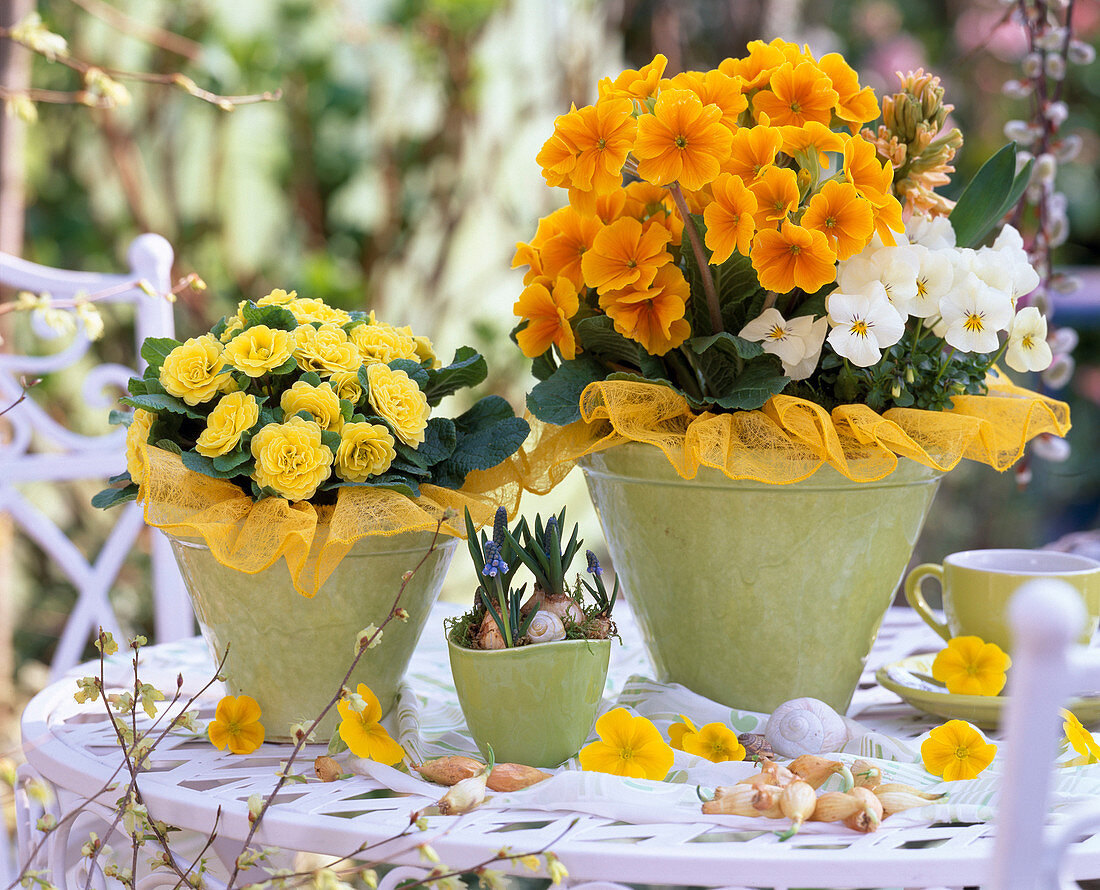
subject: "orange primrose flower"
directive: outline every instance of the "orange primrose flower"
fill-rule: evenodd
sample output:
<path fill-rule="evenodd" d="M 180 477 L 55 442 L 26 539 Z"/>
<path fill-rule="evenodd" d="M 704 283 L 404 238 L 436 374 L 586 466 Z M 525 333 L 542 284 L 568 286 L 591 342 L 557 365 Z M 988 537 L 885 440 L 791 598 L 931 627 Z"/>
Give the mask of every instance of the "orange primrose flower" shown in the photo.
<path fill-rule="evenodd" d="M 610 77 L 601 79 L 598 83 L 598 95 L 600 100 L 611 98 L 626 98 L 643 102 L 656 94 L 667 63 L 667 57 L 658 53 L 649 64 L 637 70 L 629 69 L 624 71 L 612 81 Z"/>
<path fill-rule="evenodd" d="M 710 263 L 719 265 L 729 259 L 735 249 L 743 256 L 748 256 L 756 229 L 754 218 L 758 206 L 756 196 L 744 184 L 741 178 L 722 172 L 712 185 L 714 200 L 704 210 L 704 220 L 706 228 L 705 243 L 712 252 Z"/>
<path fill-rule="evenodd" d="M 543 176 L 549 186 L 554 187 L 567 187 L 570 183 L 570 175 L 576 164 L 577 153 L 574 146 L 555 131 L 544 144 L 536 156 L 536 160 L 542 169 Z"/>
<path fill-rule="evenodd" d="M 822 170 L 829 168 L 829 161 L 825 153 L 830 152 L 842 153 L 844 148 L 844 140 L 841 135 L 832 131 L 826 126 L 815 121 L 811 121 L 801 127 L 788 125 L 779 128 L 783 137 L 783 152 L 793 157 L 804 159 L 803 167 L 809 166 L 815 156 Z"/>
<path fill-rule="evenodd" d="M 555 122 L 555 133 L 574 149 L 575 163 L 569 173 L 571 186 L 582 191 L 607 192 L 621 186 L 621 171 L 634 142 L 637 126 L 633 113 L 633 103 L 627 99 L 605 99 L 592 106 L 587 106 L 558 117 Z"/>
<path fill-rule="evenodd" d="M 662 226 L 656 225 L 646 228 L 636 219 L 624 217 L 603 228 L 596 236 L 592 246 L 582 256 L 581 264 L 585 282 L 602 293 L 629 287 L 643 289 L 651 284 L 660 267 L 671 261 L 672 257 L 664 248 L 671 238 L 670 232 Z"/>
<path fill-rule="evenodd" d="M 714 179 L 720 171 L 720 161 L 728 155 L 733 134 L 720 122 L 723 111 L 716 105 L 704 105 L 693 92 L 686 90 L 666 90 L 659 95 L 652 114 L 643 115 L 638 122 L 638 133 L 633 152 L 638 159 L 638 176 L 659 186 L 679 182 L 687 189 L 696 190 Z"/>
<path fill-rule="evenodd" d="M 836 116 L 847 123 L 853 133 L 857 132 L 860 124 L 875 120 L 880 114 L 879 105 L 871 87 L 860 88 L 857 73 L 839 53 L 829 53 L 816 62 L 820 70 L 827 75 L 839 97 L 835 110 Z"/>
<path fill-rule="evenodd" d="M 672 349 L 680 346 L 690 334 L 690 324 L 684 317 L 686 302 L 690 295 L 689 285 L 678 268 L 671 263 L 659 268 L 651 287 L 611 292 L 600 297 L 600 305 L 613 321 L 616 331 L 640 343 L 650 355 L 662 356 Z"/>
<path fill-rule="evenodd" d="M 527 265 L 528 269 L 524 276 L 523 283 L 527 285 L 536 278 L 543 275 L 542 264 L 538 249 L 532 243 L 517 242 L 516 249 L 512 262 L 512 269 Z"/>
<path fill-rule="evenodd" d="M 761 125 L 751 127 L 741 127 L 734 134 L 728 159 L 722 164 L 722 170 L 738 176 L 748 183 L 756 179 L 764 169 L 772 165 L 783 145 L 783 136 L 780 129 Z"/>
<path fill-rule="evenodd" d="M 703 105 L 716 104 L 722 111 L 721 123 L 734 133 L 738 128 L 738 116 L 748 107 L 748 98 L 742 94 L 741 82 L 739 78 L 729 76 L 716 69 L 705 72 L 683 72 L 662 83 L 663 88 L 690 90 L 697 95 Z"/>
<path fill-rule="evenodd" d="M 858 192 L 872 204 L 876 231 L 885 245 L 893 246 L 896 242 L 891 231 L 904 232 L 901 204 L 890 192 L 893 179 L 893 168 L 888 162 L 884 164 L 879 160 L 876 147 L 859 136 L 853 136 L 845 142 L 843 169 L 845 178 L 855 187 Z"/>
<path fill-rule="evenodd" d="M 747 44 L 749 55 L 741 59 L 728 58 L 719 64 L 718 70 L 730 76 L 740 77 L 742 81 L 742 91 L 747 92 L 757 89 L 768 83 L 774 70 L 784 63 L 786 59 L 782 50 L 777 47 L 755 39 Z"/>
<path fill-rule="evenodd" d="M 575 208 L 567 205 L 540 222 L 536 240 L 542 235 L 545 240 L 539 246 L 539 255 L 544 275 L 552 279 L 562 276 L 569 278 L 578 291 L 585 287 L 581 266 L 582 256 L 592 245 L 596 236 L 603 227 L 599 217 L 582 215 Z M 548 223 L 544 231 L 543 222 Z"/>
<path fill-rule="evenodd" d="M 769 82 L 770 89 L 759 91 L 753 99 L 753 109 L 758 119 L 761 114 L 767 114 L 773 126 L 788 125 L 802 126 L 809 121 L 816 121 L 827 126 L 832 118 L 833 110 L 839 98 L 837 92 L 831 87 L 829 79 L 817 66 L 809 62 L 802 62 L 796 66 L 787 61 L 773 73 Z"/>
<path fill-rule="evenodd" d="M 811 198 L 801 220 L 801 225 L 806 228 L 821 231 L 835 251 L 839 260 L 846 260 L 863 250 L 870 241 L 874 232 L 874 217 L 872 205 L 860 195 L 850 183 L 828 181 L 819 192 Z"/>
<path fill-rule="evenodd" d="M 247 695 L 235 696 L 227 695 L 221 699 L 216 707 L 214 720 L 208 725 L 207 733 L 212 744 L 220 750 L 228 747 L 231 754 L 249 754 L 256 750 L 264 742 L 265 730 L 260 720 L 262 710 L 255 699 Z"/>
<path fill-rule="evenodd" d="M 754 218 L 758 229 L 770 228 L 774 229 L 799 207 L 800 194 L 796 172 L 792 169 L 769 166 L 762 171 L 760 176 L 748 186 L 756 198 L 757 208 Z"/>
<path fill-rule="evenodd" d="M 569 320 L 578 312 L 579 299 L 576 287 L 569 278 L 562 276 L 550 283 L 550 279 L 542 278 L 527 286 L 514 306 L 514 314 L 528 321 L 526 327 L 516 333 L 516 341 L 526 357 L 537 358 L 553 345 L 557 345 L 562 357 L 567 360 L 575 358 L 577 347 L 574 334 Z"/>
<path fill-rule="evenodd" d="M 813 293 L 834 280 L 836 256 L 822 232 L 805 228 L 789 222 L 783 222 L 781 231 L 766 229 L 758 232 L 754 241 L 750 256 L 762 287 L 780 294 L 789 292 L 796 286 L 807 293 Z"/>

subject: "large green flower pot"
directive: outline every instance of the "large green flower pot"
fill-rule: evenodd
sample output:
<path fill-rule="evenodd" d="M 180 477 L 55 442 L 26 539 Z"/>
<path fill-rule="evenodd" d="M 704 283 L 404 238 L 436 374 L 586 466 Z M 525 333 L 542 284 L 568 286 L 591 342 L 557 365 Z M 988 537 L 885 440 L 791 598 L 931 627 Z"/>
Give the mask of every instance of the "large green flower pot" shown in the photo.
<path fill-rule="evenodd" d="M 204 638 L 216 659 L 230 647 L 223 671 L 230 695 L 250 694 L 259 703 L 268 741 L 288 740 L 290 724 L 303 722 L 308 726 L 335 694 L 354 657 L 357 633 L 369 624 L 380 625 L 389 613 L 405 572 L 414 568 L 431 545 L 432 532 L 414 532 L 391 536 L 367 536 L 355 544 L 312 600 L 295 592 L 286 563 L 281 559 L 264 571 L 250 575 L 220 564 L 201 540 L 171 538 L 172 547 L 191 597 Z M 365 682 L 377 696 L 384 713 L 394 705 L 398 686 L 439 592 L 457 541 L 444 538 L 407 586 L 399 604 L 409 612 L 408 622 L 392 621 L 385 629 L 380 645 L 366 652 L 349 681 L 350 688 Z M 339 721 L 335 707 L 317 729 L 318 741 L 331 738 Z"/>
<path fill-rule="evenodd" d="M 681 479 L 658 448 L 630 442 L 582 459 L 589 491 L 600 518 L 616 573 L 639 624 L 660 680 L 678 682 L 711 699 L 741 709 L 768 713 L 785 700 L 808 695 L 845 712 L 881 623 L 910 558 L 939 481 L 939 473 L 902 457 L 895 472 L 878 482 L 854 483 L 827 465 L 802 482 L 785 485 L 730 480 L 718 470 L 703 467 L 692 481 Z"/>
<path fill-rule="evenodd" d="M 491 651 L 478 651 L 462 648 L 448 638 L 450 662 L 459 702 L 474 741 L 486 757 L 490 746 L 497 762 L 511 762 L 542 767 L 556 767 L 576 753 L 587 738 L 601 701 L 610 657 L 610 640 L 566 640 Z"/>

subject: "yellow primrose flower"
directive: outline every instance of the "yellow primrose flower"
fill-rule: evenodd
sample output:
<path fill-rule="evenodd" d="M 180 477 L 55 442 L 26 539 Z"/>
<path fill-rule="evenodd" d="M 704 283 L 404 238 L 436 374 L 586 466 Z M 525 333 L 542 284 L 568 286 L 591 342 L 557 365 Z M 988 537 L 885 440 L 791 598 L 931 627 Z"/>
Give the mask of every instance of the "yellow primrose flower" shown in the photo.
<path fill-rule="evenodd" d="M 354 756 L 372 760 L 387 765 L 394 765 L 401 762 L 405 756 L 403 748 L 393 740 L 379 722 L 382 716 L 380 704 L 372 690 L 361 682 L 357 687 L 357 694 L 367 703 L 363 710 L 357 712 L 347 700 L 341 699 L 337 705 L 342 720 L 338 732 Z"/>
<path fill-rule="evenodd" d="M 288 331 L 273 329 L 265 325 L 255 325 L 242 332 L 228 343 L 225 348 L 225 356 L 232 365 L 252 378 L 256 378 L 282 365 L 292 356 L 292 343 Z"/>
<path fill-rule="evenodd" d="M 598 719 L 595 728 L 600 740 L 586 746 L 579 753 L 580 764 L 583 770 L 603 772 L 626 777 L 663 781 L 673 764 L 674 750 L 665 742 L 652 722 L 642 716 L 633 716 L 624 708 L 619 707 L 607 712 Z"/>
<path fill-rule="evenodd" d="M 211 743 L 221 751 L 228 747 L 232 754 L 250 754 L 264 742 L 265 730 L 260 722 L 261 710 L 256 700 L 246 694 L 236 697 L 227 695 L 220 700 L 216 708 L 214 720 L 209 724 L 207 732 Z"/>
<path fill-rule="evenodd" d="M 220 387 L 230 372 L 225 363 L 222 344 L 209 333 L 200 337 L 190 339 L 173 349 L 165 358 L 159 374 L 159 382 L 170 395 L 183 399 L 187 404 L 192 406 L 209 401 L 217 395 Z"/>
<path fill-rule="evenodd" d="M 229 342 L 235 333 L 243 329 L 244 325 L 244 321 L 238 316 L 234 316 L 228 319 L 226 327 L 221 334 L 219 338 L 220 342 L 224 344 Z"/>
<path fill-rule="evenodd" d="M 344 422 L 341 412 L 340 398 L 329 383 L 325 382 L 317 386 L 313 386 L 307 382 L 299 380 L 282 393 L 280 405 L 287 419 L 302 411 L 309 413 L 323 430 L 339 432 Z"/>
<path fill-rule="evenodd" d="M 242 392 L 236 392 L 223 396 L 207 418 L 207 425 L 196 441 L 196 449 L 201 455 L 211 458 L 227 454 L 236 448 L 243 433 L 256 424 L 259 417 L 259 406 L 253 396 Z"/>
<path fill-rule="evenodd" d="M 670 744 L 674 748 L 680 750 L 685 750 L 683 741 L 686 736 L 695 734 L 698 730 L 692 721 L 685 715 L 681 714 L 680 717 L 681 722 L 670 724 L 668 731 Z"/>
<path fill-rule="evenodd" d="M 967 780 L 975 777 L 991 764 L 998 746 L 986 741 L 980 732 L 968 722 L 960 720 L 952 720 L 932 730 L 928 738 L 921 744 L 921 756 L 926 770 L 934 775 L 942 776 L 945 781 Z"/>
<path fill-rule="evenodd" d="M 152 425 L 157 418 L 157 414 L 141 409 L 135 409 L 132 420 L 127 430 L 126 441 L 126 465 L 132 481 L 139 485 L 143 482 L 145 467 L 145 460 L 142 446 L 147 443 Z"/>
<path fill-rule="evenodd" d="M 1011 664 L 1011 658 L 995 643 L 987 643 L 977 636 L 962 636 L 950 639 L 947 647 L 936 656 L 932 668 L 932 674 L 935 679 L 945 684 L 949 693 L 970 695 L 993 696 L 1000 693 L 1006 682 L 1006 671 Z"/>
<path fill-rule="evenodd" d="M 367 368 L 368 386 L 368 400 L 376 412 L 391 425 L 397 436 L 406 444 L 414 447 L 423 442 L 430 411 L 425 395 L 405 371 L 390 369 L 386 364 L 376 363 Z"/>
<path fill-rule="evenodd" d="M 320 299 L 310 298 L 297 298 L 281 304 L 292 313 L 299 325 L 315 322 L 323 324 L 344 325 L 351 321 L 351 316 L 344 310 L 329 306 Z"/>
<path fill-rule="evenodd" d="M 315 493 L 318 486 L 329 477 L 333 456 L 332 451 L 321 442 L 321 427 L 315 422 L 294 417 L 284 424 L 271 423 L 264 426 L 251 440 L 250 447 L 256 462 L 252 478 L 262 487 L 273 489 L 277 494 L 291 501 L 307 500 Z"/>
<path fill-rule="evenodd" d="M 416 342 L 413 337 L 386 323 L 364 323 L 352 327 L 349 335 L 351 340 L 356 346 L 365 363 L 381 362 L 388 363 L 396 359 L 406 359 L 419 361 Z"/>
<path fill-rule="evenodd" d="M 292 334 L 292 344 L 293 354 L 302 370 L 315 372 L 324 377 L 343 371 L 356 373 L 363 362 L 355 344 L 351 342 L 343 329 L 335 324 L 322 324 L 319 329 L 310 324 L 302 324 Z"/>
<path fill-rule="evenodd" d="M 341 441 L 335 456 L 335 466 L 337 475 L 344 480 L 360 483 L 365 481 L 369 476 L 385 473 L 396 456 L 393 438 L 385 426 L 364 422 L 346 423 L 341 430 Z"/>
<path fill-rule="evenodd" d="M 274 289 L 270 293 L 256 301 L 256 306 L 265 306 L 269 305 L 284 306 L 294 301 L 297 297 L 297 291 L 292 291 L 288 292 L 282 289 Z"/>
<path fill-rule="evenodd" d="M 1070 711 L 1062 708 L 1061 713 L 1064 721 L 1063 726 L 1066 741 L 1080 756 L 1072 761 L 1069 765 L 1079 765 L 1094 764 L 1100 762 L 1100 745 L 1096 741 L 1092 733 L 1082 725 L 1078 718 Z"/>
<path fill-rule="evenodd" d="M 744 760 L 746 751 L 734 732 L 727 726 L 719 722 L 713 722 L 705 725 L 695 733 L 685 734 L 683 738 L 683 751 L 703 757 L 711 762 L 738 761 Z"/>
<path fill-rule="evenodd" d="M 345 399 L 355 405 L 359 403 L 363 396 L 363 389 L 360 383 L 357 371 L 340 371 L 333 374 L 328 381 L 340 399 Z"/>

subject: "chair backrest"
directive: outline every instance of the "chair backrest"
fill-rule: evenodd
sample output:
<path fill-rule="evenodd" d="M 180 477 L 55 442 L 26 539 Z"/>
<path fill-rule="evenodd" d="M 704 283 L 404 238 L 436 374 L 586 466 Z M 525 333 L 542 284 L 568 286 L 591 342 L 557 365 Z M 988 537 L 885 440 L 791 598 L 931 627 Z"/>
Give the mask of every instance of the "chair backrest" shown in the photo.
<path fill-rule="evenodd" d="M 1008 688 L 1009 699 L 1004 729 L 1006 752 L 997 822 L 992 890 L 1046 890 L 1056 887 L 1077 888 L 1067 873 L 1066 851 L 1087 826 L 1100 826 L 1100 806 L 1090 802 L 1071 814 L 1057 828 L 1044 828 L 1051 801 L 1052 757 L 1057 748 L 1062 722 L 1058 713 L 1072 694 L 1100 688 L 1100 652 L 1074 643 L 1085 623 L 1085 608 L 1077 591 L 1063 580 L 1043 579 L 1026 582 L 1015 594 L 1009 610 L 1015 639 Z"/>
<path fill-rule="evenodd" d="M 119 428 L 105 435 L 84 436 L 66 427 L 32 399 L 27 397 L 0 418 L 0 430 L 7 433 L 7 442 L 0 438 L 0 509 L 57 564 L 77 590 L 77 601 L 68 617 L 51 665 L 51 679 L 76 665 L 100 624 L 121 639 L 121 627 L 107 595 L 144 525 L 140 507 L 132 502 L 114 510 L 116 522 L 100 552 L 88 560 L 74 543 L 20 488 L 22 484 L 44 481 L 58 482 L 109 477 L 125 470 L 125 431 Z M 94 367 L 84 377 L 81 398 L 88 405 L 108 410 L 129 377 L 143 367 L 139 346 L 147 336 L 168 337 L 175 335 L 172 305 L 164 298 L 150 296 L 137 282 L 144 282 L 159 294 L 171 290 L 172 248 L 160 235 L 146 234 L 135 239 L 128 251 L 130 272 L 114 275 L 56 270 L 0 253 L 0 284 L 61 299 L 93 294 L 108 294 L 101 303 L 129 303 L 135 307 L 136 369 L 108 363 Z M 160 643 L 188 636 L 193 632 L 192 611 L 166 538 L 159 532 L 152 530 L 154 635 Z M 21 377 L 44 377 L 80 362 L 89 349 L 89 338 L 80 324 L 69 345 L 53 355 L 27 356 L 15 352 L 0 353 L 0 409 L 13 404 L 22 395 Z M 35 323 L 35 333 L 44 338 L 58 336 L 45 325 Z M 19 343 L 8 343 L 8 348 L 18 350 Z"/>

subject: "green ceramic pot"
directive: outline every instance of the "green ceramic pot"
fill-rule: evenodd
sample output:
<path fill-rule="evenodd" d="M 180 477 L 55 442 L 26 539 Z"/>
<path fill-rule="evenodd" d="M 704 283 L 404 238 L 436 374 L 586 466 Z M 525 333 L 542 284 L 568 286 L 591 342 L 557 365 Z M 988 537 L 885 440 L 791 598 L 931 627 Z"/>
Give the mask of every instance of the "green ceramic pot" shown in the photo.
<path fill-rule="evenodd" d="M 785 485 L 730 480 L 718 470 L 702 467 L 694 480 L 682 480 L 657 447 L 629 442 L 581 460 L 614 565 L 628 601 L 639 622 L 659 680 L 678 682 L 709 698 L 739 709 L 768 712 L 787 699 L 806 696 L 822 699 L 843 714 L 847 708 L 880 625 L 911 556 L 941 474 L 902 457 L 895 472 L 879 482 L 854 483 L 826 465 L 802 482 Z"/>
<path fill-rule="evenodd" d="M 450 663 L 459 702 L 474 741 L 485 756 L 491 746 L 497 762 L 512 762 L 541 767 L 556 767 L 576 753 L 588 737 L 601 701 L 609 662 L 610 640 L 566 640 L 492 651 L 479 651 L 462 648 L 448 638 Z"/>
<path fill-rule="evenodd" d="M 268 741 L 288 740 L 290 724 L 312 721 L 332 698 L 354 657 L 356 634 L 369 624 L 380 625 L 389 612 L 405 572 L 415 567 L 430 545 L 432 532 L 416 532 L 390 536 L 368 536 L 355 544 L 312 600 L 295 592 L 285 560 L 280 559 L 267 570 L 251 575 L 221 565 L 203 542 L 191 539 L 169 538 L 206 641 L 215 658 L 231 647 L 223 670 L 230 695 L 250 694 L 259 703 Z M 363 656 L 348 686 L 365 683 L 376 693 L 384 713 L 394 705 L 398 686 L 435 601 L 454 552 L 457 540 L 447 537 L 408 583 L 400 604 L 409 612 L 408 622 L 392 621 L 385 629 L 381 644 Z M 335 707 L 317 729 L 318 740 L 327 741 L 335 732 L 339 720 Z"/>

